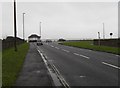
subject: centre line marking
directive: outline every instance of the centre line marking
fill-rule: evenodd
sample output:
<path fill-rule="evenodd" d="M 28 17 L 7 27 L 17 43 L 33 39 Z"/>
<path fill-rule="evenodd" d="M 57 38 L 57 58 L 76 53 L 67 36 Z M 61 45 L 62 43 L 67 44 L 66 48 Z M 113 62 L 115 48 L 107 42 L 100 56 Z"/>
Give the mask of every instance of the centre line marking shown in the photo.
<path fill-rule="evenodd" d="M 102 64 L 113 67 L 119 69 L 120 69 L 120 67 L 118 67 L 114 65 L 104 62 L 102 62 Z"/>
<path fill-rule="evenodd" d="M 62 48 L 63 51 L 68 52 L 70 51 L 63 49 Z"/>
<path fill-rule="evenodd" d="M 78 56 L 84 57 L 85 58 L 89 59 L 91 58 L 86 56 L 76 53 L 72 53 Z"/>
<path fill-rule="evenodd" d="M 54 48 L 58 49 L 60 48 L 56 47 Z"/>
<path fill-rule="evenodd" d="M 87 51 L 91 51 L 93 50 L 89 50 Z"/>
<path fill-rule="evenodd" d="M 51 45 L 51 47 L 55 47 L 53 46 Z"/>
<path fill-rule="evenodd" d="M 80 55 L 76 53 L 75 53 L 74 54 L 78 56 Z"/>
<path fill-rule="evenodd" d="M 80 55 L 80 56 L 85 58 L 89 59 L 91 58 L 83 55 Z"/>

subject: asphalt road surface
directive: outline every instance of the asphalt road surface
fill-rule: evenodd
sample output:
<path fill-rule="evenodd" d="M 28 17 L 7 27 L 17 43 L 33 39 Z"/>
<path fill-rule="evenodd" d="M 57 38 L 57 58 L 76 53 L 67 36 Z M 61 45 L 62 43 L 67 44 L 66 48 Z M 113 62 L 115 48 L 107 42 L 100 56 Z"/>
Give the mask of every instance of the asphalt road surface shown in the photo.
<path fill-rule="evenodd" d="M 54 64 L 59 71 L 60 73 L 66 81 L 70 86 L 118 86 L 118 72 L 120 69 L 118 62 L 118 59 L 120 56 L 113 54 L 102 52 L 94 51 L 86 49 L 72 47 L 68 46 L 60 45 L 56 43 L 44 43 L 44 45 L 40 46 L 39 47 L 39 48 L 42 52 L 47 58 L 50 62 L 51 60 L 53 64 Z"/>

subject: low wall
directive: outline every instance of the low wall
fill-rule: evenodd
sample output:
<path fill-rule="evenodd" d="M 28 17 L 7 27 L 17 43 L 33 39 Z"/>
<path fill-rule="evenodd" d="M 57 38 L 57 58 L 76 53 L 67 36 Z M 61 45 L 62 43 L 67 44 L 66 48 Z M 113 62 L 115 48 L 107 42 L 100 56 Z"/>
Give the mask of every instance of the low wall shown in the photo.
<path fill-rule="evenodd" d="M 100 39 L 100 45 L 107 46 L 116 47 L 120 47 L 120 38 L 118 39 Z M 93 44 L 95 45 L 99 45 L 99 39 L 94 39 Z"/>

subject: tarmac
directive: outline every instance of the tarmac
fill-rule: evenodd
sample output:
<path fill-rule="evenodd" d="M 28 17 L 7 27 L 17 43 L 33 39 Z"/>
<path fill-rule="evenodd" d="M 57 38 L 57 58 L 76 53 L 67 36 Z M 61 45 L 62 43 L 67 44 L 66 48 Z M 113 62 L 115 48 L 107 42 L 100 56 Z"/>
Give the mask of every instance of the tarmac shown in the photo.
<path fill-rule="evenodd" d="M 50 75 L 46 67 L 44 62 L 43 62 L 42 58 L 38 52 L 35 45 L 30 43 L 30 46 L 24 62 L 23 67 L 19 75 L 17 80 L 16 81 L 15 86 L 37 86 L 46 87 L 44 86 L 53 87 L 54 85 L 54 84 Z"/>

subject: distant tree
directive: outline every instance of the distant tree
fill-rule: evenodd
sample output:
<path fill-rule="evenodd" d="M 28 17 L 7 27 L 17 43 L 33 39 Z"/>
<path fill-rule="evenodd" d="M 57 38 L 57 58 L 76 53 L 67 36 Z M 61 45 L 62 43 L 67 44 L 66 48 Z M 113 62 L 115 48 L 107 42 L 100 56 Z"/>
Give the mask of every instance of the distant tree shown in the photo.
<path fill-rule="evenodd" d="M 111 39 L 113 34 L 114 33 L 110 33 Z"/>
<path fill-rule="evenodd" d="M 64 39 L 60 39 L 57 41 L 67 41 Z"/>

